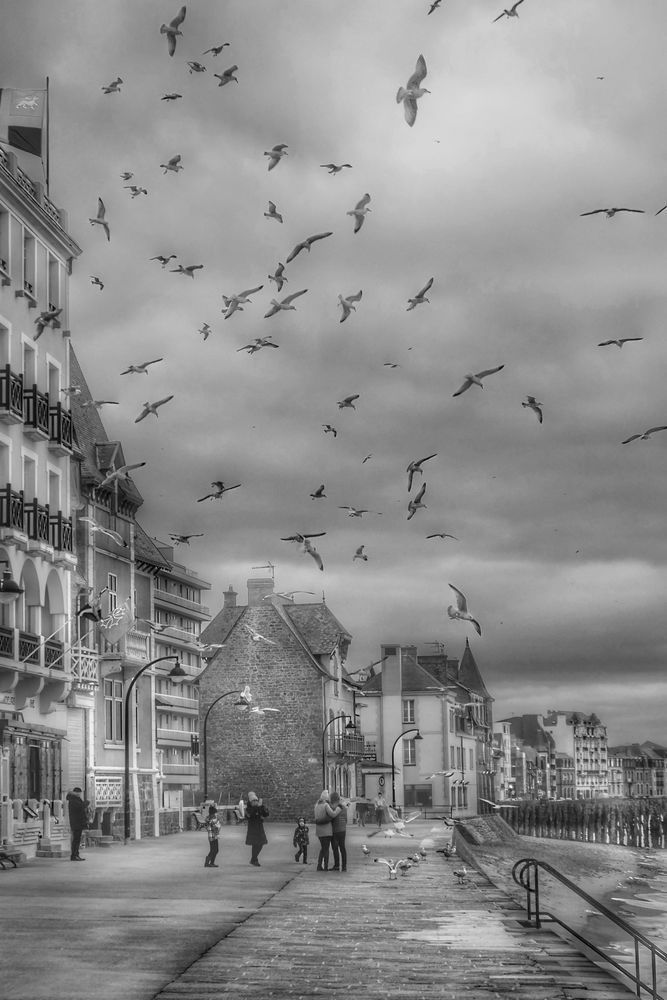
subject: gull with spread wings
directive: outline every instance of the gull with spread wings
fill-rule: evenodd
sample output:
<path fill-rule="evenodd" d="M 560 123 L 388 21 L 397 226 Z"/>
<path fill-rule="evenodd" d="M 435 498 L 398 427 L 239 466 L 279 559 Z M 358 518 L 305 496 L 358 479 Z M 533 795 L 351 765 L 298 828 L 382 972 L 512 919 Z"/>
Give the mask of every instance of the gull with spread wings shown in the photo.
<path fill-rule="evenodd" d="M 268 318 L 277 314 L 278 312 L 283 311 L 295 310 L 297 308 L 292 304 L 294 300 L 308 291 L 308 289 L 304 289 L 297 292 L 292 293 L 284 298 L 280 301 L 273 299 L 270 300 L 271 308 L 264 314 L 264 318 Z"/>
<path fill-rule="evenodd" d="M 34 322 L 36 327 L 36 333 L 33 339 L 38 340 L 46 326 L 49 326 L 53 329 L 59 329 L 61 325 L 58 318 L 63 311 L 62 307 L 42 311 L 36 318 Z"/>
<path fill-rule="evenodd" d="M 279 262 L 273 274 L 268 275 L 269 280 L 275 282 L 279 293 L 286 282 L 288 281 L 284 274 L 285 264 Z"/>
<path fill-rule="evenodd" d="M 405 87 L 399 87 L 396 97 L 397 104 L 403 103 L 405 120 L 411 128 L 415 123 L 417 114 L 417 100 L 430 91 L 420 86 L 427 74 L 427 69 L 424 56 L 420 54 L 417 60 L 415 70 L 409 78 Z"/>
<path fill-rule="evenodd" d="M 607 219 L 613 218 L 617 213 L 624 212 L 628 212 L 640 214 L 645 214 L 644 210 L 633 209 L 631 208 L 611 207 L 613 208 L 603 208 L 582 213 L 580 213 L 580 217 L 590 216 L 597 214 L 604 214 Z"/>
<path fill-rule="evenodd" d="M 137 423 L 145 419 L 148 415 L 152 414 L 158 417 L 158 408 L 172 400 L 174 396 L 173 394 L 154 402 L 145 402 L 143 405 L 143 409 L 139 416 L 133 421 Z"/>
<path fill-rule="evenodd" d="M 162 361 L 163 357 L 135 365 L 131 363 L 126 370 L 120 373 L 122 375 L 133 373 L 148 373 L 148 367 Z"/>
<path fill-rule="evenodd" d="M 340 293 L 338 297 L 339 303 L 342 308 L 342 315 L 339 322 L 342 323 L 347 319 L 352 311 L 356 311 L 355 303 L 360 301 L 362 297 L 362 289 L 357 293 L 344 296 Z"/>
<path fill-rule="evenodd" d="M 211 484 L 215 492 L 207 494 L 205 497 L 199 498 L 197 502 L 202 502 L 208 499 L 221 499 L 225 493 L 229 491 L 240 487 L 243 484 L 236 484 L 233 486 L 225 486 L 224 482 L 220 481 L 213 481 Z"/>
<path fill-rule="evenodd" d="M 340 172 L 345 168 L 352 168 L 352 164 L 344 163 L 339 165 L 331 163 L 319 165 L 322 167 L 327 169 L 330 175 L 334 175 Z"/>
<path fill-rule="evenodd" d="M 160 33 L 167 35 L 168 52 L 169 56 L 173 57 L 176 47 L 177 36 L 182 36 L 182 31 L 179 30 L 186 16 L 186 7 L 182 6 L 176 16 L 168 24 L 163 23 L 160 28 Z"/>
<path fill-rule="evenodd" d="M 540 424 L 543 424 L 543 418 L 542 403 L 538 402 L 534 396 L 530 395 L 526 396 L 526 400 L 521 403 L 522 407 L 531 409 L 536 415 Z"/>
<path fill-rule="evenodd" d="M 123 547 L 127 547 L 127 543 L 121 534 L 115 530 L 103 527 L 94 518 L 83 516 L 78 518 L 79 521 L 89 524 L 91 533 L 94 534 L 98 533 L 106 536 L 110 538 L 119 545 Z"/>
<path fill-rule="evenodd" d="M 282 158 L 287 155 L 288 144 L 281 143 L 273 146 L 270 151 L 265 151 L 263 155 L 269 157 L 268 169 L 269 171 L 275 168 Z"/>
<path fill-rule="evenodd" d="M 408 511 L 407 520 L 412 519 L 419 509 L 426 509 L 427 505 L 422 502 L 426 491 L 426 485 L 425 481 L 416 495 L 408 501 Z"/>
<path fill-rule="evenodd" d="M 606 340 L 606 341 L 598 343 L 597 347 L 598 346 L 607 346 L 614 345 L 622 349 L 625 343 L 630 342 L 641 341 L 644 339 L 641 335 L 636 337 L 626 337 L 615 339 Z"/>
<path fill-rule="evenodd" d="M 213 75 L 220 80 L 218 87 L 222 87 L 233 81 L 238 83 L 238 78 L 234 75 L 238 69 L 238 65 L 235 64 L 228 68 L 221 74 L 214 73 Z"/>
<path fill-rule="evenodd" d="M 278 643 L 270 639 L 265 637 L 258 632 L 250 626 L 242 622 L 243 627 L 248 631 L 251 636 L 252 640 L 256 642 L 262 641 L 272 645 L 278 645 Z"/>
<path fill-rule="evenodd" d="M 406 311 L 411 311 L 418 305 L 431 301 L 426 297 L 426 293 L 429 291 L 433 284 L 434 279 L 432 276 L 424 287 L 419 291 L 418 291 L 414 297 L 408 299 L 409 304 Z"/>
<path fill-rule="evenodd" d="M 227 296 L 223 295 L 223 300 L 226 307 L 224 314 L 225 319 L 229 318 L 237 311 L 243 311 L 242 306 L 244 304 L 250 302 L 250 296 L 260 291 L 264 287 L 261 285 L 248 289 L 244 290 L 231 296 Z"/>
<path fill-rule="evenodd" d="M 332 230 L 327 232 L 313 235 L 297 243 L 286 259 L 286 263 L 290 263 L 301 251 L 306 250 L 310 252 L 312 244 L 318 241 L 329 237 L 334 234 Z"/>
<path fill-rule="evenodd" d="M 138 463 L 126 464 L 108 473 L 102 481 L 98 485 L 95 489 L 100 489 L 114 482 L 122 481 L 127 482 L 130 478 L 129 473 L 133 470 L 145 466 L 147 462 L 143 461 Z"/>
<path fill-rule="evenodd" d="M 204 533 L 193 533 L 191 534 L 169 534 L 169 538 L 177 545 L 181 544 L 185 544 L 189 545 L 190 539 L 198 537 L 203 537 Z"/>
<path fill-rule="evenodd" d="M 413 478 L 415 474 L 423 475 L 423 471 L 421 467 L 423 463 L 437 456 L 437 453 L 433 453 L 419 460 L 411 461 L 407 468 L 408 480 L 408 484 L 407 488 L 409 493 L 413 483 Z"/>
<path fill-rule="evenodd" d="M 635 440 L 648 440 L 652 434 L 661 431 L 667 430 L 667 425 L 663 425 L 654 427 L 653 427 L 641 433 L 634 434 L 622 442 L 624 444 L 629 443 Z"/>
<path fill-rule="evenodd" d="M 470 389 L 473 384 L 483 388 L 482 379 L 486 377 L 502 370 L 505 366 L 503 364 L 491 369 L 481 371 L 477 373 L 467 373 L 464 377 L 464 381 L 460 388 L 453 394 L 455 398 Z"/>
<path fill-rule="evenodd" d="M 517 9 L 519 5 L 524 1 L 522 0 L 517 0 L 512 7 L 508 9 L 504 9 L 496 18 L 494 18 L 492 24 L 504 17 L 511 18 L 518 18 L 519 16 Z"/>
<path fill-rule="evenodd" d="M 339 409 L 348 408 L 357 409 L 354 405 L 354 401 L 360 398 L 360 394 L 352 394 L 337 402 L 338 407 Z"/>
<path fill-rule="evenodd" d="M 106 211 L 104 203 L 101 198 L 98 197 L 98 204 L 97 217 L 88 219 L 92 226 L 97 225 L 101 226 L 105 233 L 108 241 L 110 241 L 110 228 L 105 216 Z"/>
<path fill-rule="evenodd" d="M 449 584 L 450 588 L 456 593 L 456 607 L 451 605 L 447 608 L 447 612 L 450 619 L 469 621 L 474 627 L 480 637 L 482 633 L 481 627 L 479 623 L 468 610 L 467 600 L 464 594 L 453 585 Z"/>
<path fill-rule="evenodd" d="M 354 234 L 358 233 L 364 223 L 365 217 L 371 211 L 368 205 L 371 199 L 370 194 L 366 193 L 356 204 L 354 208 L 346 213 L 348 215 L 354 217 L 355 221 L 354 230 Z"/>
<path fill-rule="evenodd" d="M 162 169 L 163 167 L 163 173 L 174 172 L 176 173 L 180 170 L 185 169 L 181 163 L 181 155 L 177 154 L 169 159 L 166 163 L 159 164 Z"/>

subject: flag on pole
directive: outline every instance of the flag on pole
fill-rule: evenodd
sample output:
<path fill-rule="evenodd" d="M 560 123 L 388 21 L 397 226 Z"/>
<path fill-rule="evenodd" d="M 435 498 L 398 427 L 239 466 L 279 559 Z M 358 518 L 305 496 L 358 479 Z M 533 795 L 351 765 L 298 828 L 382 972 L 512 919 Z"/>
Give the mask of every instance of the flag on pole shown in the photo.
<path fill-rule="evenodd" d="M 29 156 L 19 156 L 19 163 L 32 179 L 44 180 L 46 153 L 46 117 L 47 89 L 23 90 L 8 88 L 0 88 L 0 139 L 15 151 Z"/>
<path fill-rule="evenodd" d="M 114 644 L 120 641 L 127 633 L 133 624 L 134 618 L 131 608 L 131 602 L 129 597 L 123 605 L 119 606 L 109 615 L 98 622 L 100 633 L 107 643 Z"/>

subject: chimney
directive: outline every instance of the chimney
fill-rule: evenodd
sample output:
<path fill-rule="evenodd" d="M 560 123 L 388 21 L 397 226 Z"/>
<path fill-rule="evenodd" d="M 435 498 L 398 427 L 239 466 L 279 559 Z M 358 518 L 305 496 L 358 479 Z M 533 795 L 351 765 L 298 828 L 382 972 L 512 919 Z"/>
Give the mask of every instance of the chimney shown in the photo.
<path fill-rule="evenodd" d="M 236 603 L 237 593 L 233 589 L 232 585 L 230 585 L 227 591 L 223 592 L 223 609 L 236 608 Z"/>
<path fill-rule="evenodd" d="M 263 598 L 274 593 L 274 582 L 272 578 L 252 578 L 247 580 L 248 598 L 248 607 L 260 606 L 264 603 Z"/>

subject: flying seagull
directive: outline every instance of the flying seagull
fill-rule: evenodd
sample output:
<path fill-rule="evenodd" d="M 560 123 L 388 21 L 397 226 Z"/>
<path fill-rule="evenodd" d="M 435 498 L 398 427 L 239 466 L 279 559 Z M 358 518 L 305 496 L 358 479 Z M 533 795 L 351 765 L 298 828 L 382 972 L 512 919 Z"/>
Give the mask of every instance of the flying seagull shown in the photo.
<path fill-rule="evenodd" d="M 174 101 L 182 98 L 182 94 L 174 92 L 164 94 L 161 99 L 163 101 Z"/>
<path fill-rule="evenodd" d="M 51 309 L 42 311 L 35 319 L 36 333 L 33 339 L 38 340 L 47 325 L 54 329 L 60 328 L 60 323 L 58 319 L 64 308 L 59 308 Z"/>
<path fill-rule="evenodd" d="M 170 273 L 177 273 L 194 279 L 194 273 L 195 271 L 203 268 L 203 265 L 178 265 L 178 267 L 174 269 L 170 269 Z"/>
<path fill-rule="evenodd" d="M 269 171 L 275 168 L 282 158 L 287 155 L 288 144 L 281 143 L 273 146 L 271 150 L 263 152 L 265 156 L 269 157 L 268 169 Z"/>
<path fill-rule="evenodd" d="M 203 323 L 202 327 L 199 328 L 197 332 L 203 336 L 204 341 L 207 340 L 211 332 L 211 328 L 208 323 Z"/>
<path fill-rule="evenodd" d="M 408 299 L 409 304 L 406 311 L 410 311 L 418 305 L 430 300 L 425 296 L 432 286 L 434 280 L 432 276 L 424 287 L 413 297 Z"/>
<path fill-rule="evenodd" d="M 244 290 L 229 297 L 223 296 L 226 307 L 224 314 L 225 319 L 230 318 L 236 310 L 242 311 L 242 304 L 250 302 L 250 296 L 256 293 L 262 289 L 262 285 Z"/>
<path fill-rule="evenodd" d="M 129 472 L 137 468 L 145 466 L 147 462 L 143 461 L 138 463 L 128 464 L 121 466 L 117 469 L 107 473 L 104 479 L 98 485 L 95 489 L 100 489 L 114 482 L 121 481 L 129 481 Z"/>
<path fill-rule="evenodd" d="M 264 314 L 264 318 L 268 318 L 276 314 L 281 311 L 295 310 L 296 308 L 292 303 L 296 298 L 306 293 L 308 289 L 304 289 L 297 292 L 292 293 L 281 300 L 280 302 L 275 299 L 270 299 L 271 308 Z"/>
<path fill-rule="evenodd" d="M 337 403 L 339 409 L 345 408 L 349 408 L 356 409 L 354 405 L 354 401 L 360 398 L 360 394 L 354 394 L 346 397 L 342 400 Z"/>
<path fill-rule="evenodd" d="M 624 440 L 622 443 L 625 444 L 635 440 L 648 440 L 652 434 L 660 431 L 667 430 L 667 425 L 653 427 L 642 433 L 635 434 Z"/>
<path fill-rule="evenodd" d="M 98 286 L 102 291 L 104 288 L 104 284 L 99 277 L 95 275 L 91 275 L 91 284 Z"/>
<path fill-rule="evenodd" d="M 366 215 L 371 211 L 368 207 L 371 197 L 368 193 L 365 193 L 352 210 L 348 211 L 346 214 L 354 217 L 355 221 L 354 229 L 354 233 L 358 233 L 362 226 Z"/>
<path fill-rule="evenodd" d="M 522 402 L 522 407 L 528 408 L 534 411 L 541 425 L 543 421 L 542 403 L 538 402 L 534 396 L 528 395 L 525 401 Z"/>
<path fill-rule="evenodd" d="M 132 364 L 124 371 L 119 374 L 123 375 L 134 373 L 148 373 L 148 367 L 163 360 L 161 356 L 160 358 L 144 362 L 137 365 Z"/>
<path fill-rule="evenodd" d="M 413 483 L 413 478 L 415 474 L 423 474 L 423 471 L 421 467 L 423 463 L 437 456 L 437 453 L 433 453 L 419 460 L 411 461 L 408 466 L 406 471 L 408 475 L 408 484 L 407 488 L 409 493 Z"/>
<path fill-rule="evenodd" d="M 431 93 L 427 89 L 420 86 L 427 74 L 427 68 L 423 54 L 418 56 L 415 70 L 408 80 L 405 87 L 399 87 L 396 97 L 396 103 L 403 103 L 405 120 L 410 127 L 415 124 L 417 113 L 417 100 L 422 97 L 425 93 Z"/>
<path fill-rule="evenodd" d="M 303 544 L 309 539 L 315 537 L 323 537 L 327 532 L 320 532 L 318 533 L 295 533 L 294 535 L 281 537 L 281 540 Z"/>
<path fill-rule="evenodd" d="M 337 432 L 336 428 L 329 424 L 323 424 L 322 426 L 324 429 L 324 433 L 329 433 L 333 434 L 334 438 L 337 436 Z"/>
<path fill-rule="evenodd" d="M 120 92 L 120 86 L 123 82 L 122 78 L 118 77 L 116 80 L 105 86 L 101 88 L 105 94 L 116 93 Z"/>
<path fill-rule="evenodd" d="M 268 207 L 268 211 L 264 212 L 264 216 L 270 219 L 274 219 L 280 223 L 282 223 L 283 219 L 282 215 L 278 212 L 275 203 L 269 200 Z"/>
<path fill-rule="evenodd" d="M 243 484 L 236 484 L 233 486 L 225 486 L 224 482 L 220 481 L 213 481 L 211 484 L 215 492 L 207 494 L 196 502 L 202 502 L 208 499 L 221 499 L 226 492 L 240 487 Z"/>
<path fill-rule="evenodd" d="M 364 545 L 362 545 L 357 548 L 353 557 L 353 561 L 359 559 L 363 561 L 368 561 L 368 556 L 364 552 Z"/>
<path fill-rule="evenodd" d="M 308 539 L 310 538 L 305 538 L 303 545 L 303 553 L 311 556 L 320 570 L 320 572 L 324 570 L 323 562 L 319 553 Z"/>
<path fill-rule="evenodd" d="M 238 79 L 234 74 L 238 69 L 238 65 L 235 64 L 228 68 L 221 74 L 214 73 L 214 76 L 220 80 L 218 87 L 222 87 L 233 81 L 238 83 Z"/>
<path fill-rule="evenodd" d="M 464 376 L 464 382 L 462 385 L 453 395 L 455 397 L 460 395 L 466 391 L 474 384 L 483 387 L 481 380 L 485 377 L 500 371 L 504 368 L 504 364 L 487 370 L 484 370 L 475 374 L 469 373 Z"/>
<path fill-rule="evenodd" d="M 100 225 L 106 234 L 107 240 L 110 241 L 110 232 L 109 225 L 105 218 L 105 213 L 106 211 L 105 206 L 101 198 L 98 198 L 98 205 L 97 216 L 94 218 L 89 218 L 90 225 Z"/>
<path fill-rule="evenodd" d="M 357 517 L 361 518 L 364 513 L 373 513 L 381 516 L 381 512 L 373 511 L 366 509 L 362 509 L 349 505 L 345 505 L 343 506 L 339 505 L 339 509 L 347 510 L 349 517 Z"/>
<path fill-rule="evenodd" d="M 424 482 L 416 495 L 408 501 L 408 511 L 407 520 L 410 520 L 416 513 L 418 509 L 426 509 L 427 505 L 423 503 L 423 499 L 426 489 L 426 483 Z"/>
<path fill-rule="evenodd" d="M 342 315 L 339 322 L 342 323 L 347 319 L 352 311 L 356 311 L 356 307 L 353 303 L 360 301 L 362 297 L 362 289 L 358 293 L 352 294 L 345 297 L 343 295 L 339 294 L 338 298 L 340 306 L 342 307 Z"/>
<path fill-rule="evenodd" d="M 187 64 L 190 74 L 197 73 L 201 73 L 206 72 L 206 67 L 202 64 L 197 61 L 188 61 Z"/>
<path fill-rule="evenodd" d="M 332 163 L 319 165 L 322 167 L 328 169 L 328 173 L 331 175 L 334 175 L 340 172 L 345 168 L 351 168 L 353 165 L 346 163 L 338 165 Z"/>
<path fill-rule="evenodd" d="M 279 262 L 273 275 L 268 275 L 269 280 L 275 282 L 277 287 L 277 291 L 280 292 L 283 286 L 288 280 L 284 275 L 285 264 Z"/>
<path fill-rule="evenodd" d="M 176 545 L 183 544 L 189 545 L 190 539 L 194 537 L 203 537 L 203 533 L 198 533 L 194 534 L 170 534 L 169 537 Z"/>
<path fill-rule="evenodd" d="M 296 244 L 295 246 L 286 259 L 286 263 L 290 263 L 302 250 L 307 250 L 309 253 L 313 243 L 331 236 L 334 232 L 330 231 L 328 232 L 313 235 Z"/>
<path fill-rule="evenodd" d="M 84 408 L 94 407 L 98 411 L 105 405 L 119 405 L 118 401 L 102 400 L 93 399 L 85 401 L 80 405 Z"/>
<path fill-rule="evenodd" d="M 164 174 L 168 172 L 177 172 L 180 170 L 184 169 L 181 163 L 181 155 L 177 154 L 169 159 L 166 163 L 161 163 L 160 166 L 163 170 Z"/>
<path fill-rule="evenodd" d="M 182 36 L 182 32 L 179 29 L 185 18 L 186 14 L 186 7 L 183 6 L 169 24 L 163 23 L 160 28 L 160 33 L 167 35 L 168 50 L 169 56 L 173 57 L 176 47 L 177 36 Z"/>
<path fill-rule="evenodd" d="M 438 538 L 444 539 L 449 538 L 455 540 L 459 540 L 457 537 L 445 532 L 436 532 L 438 533 L 433 533 L 426 536 L 427 539 Z"/>
<path fill-rule="evenodd" d="M 145 402 L 143 405 L 143 409 L 139 416 L 133 421 L 137 423 L 145 419 L 148 415 L 153 414 L 158 418 L 158 408 L 172 400 L 174 398 L 173 394 L 154 402 Z"/>
<path fill-rule="evenodd" d="M 172 254 L 167 256 L 160 255 L 150 258 L 151 261 L 156 260 L 160 262 L 163 269 L 165 268 L 171 259 L 177 259 L 177 255 Z"/>
<path fill-rule="evenodd" d="M 253 354 L 265 347 L 279 348 L 279 345 L 271 341 L 270 337 L 264 338 L 256 338 L 252 344 L 248 344 L 241 348 L 237 349 L 237 353 L 242 351 L 247 350 L 249 354 Z"/>
<path fill-rule="evenodd" d="M 132 179 L 135 173 L 127 171 L 124 171 L 120 176 L 124 181 L 128 181 Z"/>
<path fill-rule="evenodd" d="M 428 15 L 432 14 L 435 10 L 439 8 L 441 3 L 442 3 L 442 0 L 433 0 L 435 1 L 431 4 L 429 9 L 427 13 Z"/>
<path fill-rule="evenodd" d="M 608 340 L 601 342 L 596 346 L 604 346 L 615 345 L 622 348 L 625 343 L 629 342 L 640 341 L 645 338 L 641 337 L 628 337 Z"/>
<path fill-rule="evenodd" d="M 129 189 L 131 192 L 131 198 L 133 199 L 142 194 L 146 195 L 148 194 L 147 189 L 134 185 L 125 185 L 125 189 Z"/>
<path fill-rule="evenodd" d="M 643 210 L 628 208 L 613 207 L 611 208 L 603 208 L 582 213 L 580 213 L 580 217 L 589 216 L 596 214 L 605 214 L 607 219 L 611 219 L 616 214 L 620 212 L 629 212 L 641 214 L 645 214 Z"/>
<path fill-rule="evenodd" d="M 515 809 L 519 807 L 515 805 L 510 805 L 503 803 L 495 803 L 492 801 L 478 796 L 478 800 L 485 803 L 490 806 L 495 810 L 499 810 L 503 808 L 513 808 Z"/>
<path fill-rule="evenodd" d="M 311 498 L 315 499 L 319 499 L 326 498 L 326 494 L 324 492 L 325 488 L 325 484 L 322 484 L 315 490 L 310 494 Z"/>
<path fill-rule="evenodd" d="M 89 517 L 84 516 L 79 517 L 79 521 L 87 523 L 90 525 L 90 530 L 92 534 L 99 533 L 110 538 L 119 545 L 123 547 L 127 547 L 127 543 L 119 532 L 104 527 L 98 524 L 96 520 Z"/>
<path fill-rule="evenodd" d="M 229 47 L 230 43 L 226 42 L 219 45 L 213 46 L 204 52 L 202 55 L 211 54 L 216 57 L 222 52 L 225 47 Z"/>
<path fill-rule="evenodd" d="M 447 608 L 447 612 L 450 619 L 469 621 L 474 627 L 480 637 L 482 633 L 480 624 L 472 615 L 468 610 L 467 600 L 464 594 L 453 585 L 449 584 L 450 588 L 456 593 L 456 607 L 451 605 Z"/>
<path fill-rule="evenodd" d="M 492 24 L 499 20 L 503 17 L 507 17 L 509 18 L 514 17 L 518 18 L 519 16 L 517 8 L 524 0 L 518 0 L 510 9 L 504 9 L 495 19 L 494 18 Z"/>
<path fill-rule="evenodd" d="M 242 623 L 244 628 L 250 633 L 252 640 L 257 642 L 262 641 L 268 643 L 272 645 L 279 645 L 274 641 L 265 637 L 251 627 L 244 623 Z"/>

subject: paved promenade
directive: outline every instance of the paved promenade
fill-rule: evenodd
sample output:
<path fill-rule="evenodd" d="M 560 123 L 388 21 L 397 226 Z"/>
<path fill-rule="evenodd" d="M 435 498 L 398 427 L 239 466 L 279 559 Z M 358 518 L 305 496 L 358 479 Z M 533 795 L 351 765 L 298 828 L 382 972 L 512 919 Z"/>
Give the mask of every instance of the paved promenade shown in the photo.
<path fill-rule="evenodd" d="M 291 840 L 293 826 L 267 823 L 269 843 L 260 856 L 261 868 L 250 867 L 244 826 L 223 826 L 218 869 L 205 869 L 206 835 L 193 832 L 106 849 L 87 849 L 85 863 L 34 859 L 18 870 L 0 871 L 2 942 L 0 950 L 0 992 L 4 1000 L 90 1000 L 100 997 L 128 1000 L 186 1000 L 211 997 L 260 998 L 336 998 L 361 995 L 368 1000 L 439 998 L 486 1000 L 510 993 L 519 1000 L 566 1000 L 570 998 L 625 1000 L 633 994 L 550 931 L 527 929 L 520 922 L 524 915 L 504 892 L 475 871 L 461 887 L 451 872 L 462 864 L 434 852 L 402 878 L 390 880 L 387 867 L 373 863 L 372 857 L 404 855 L 432 830 L 434 823 L 411 824 L 415 839 L 384 838 L 369 827 L 348 829 L 348 873 L 316 873 L 316 838 L 311 837 L 310 865 L 296 865 Z M 365 841 L 373 853 L 367 860 L 360 849 Z"/>

